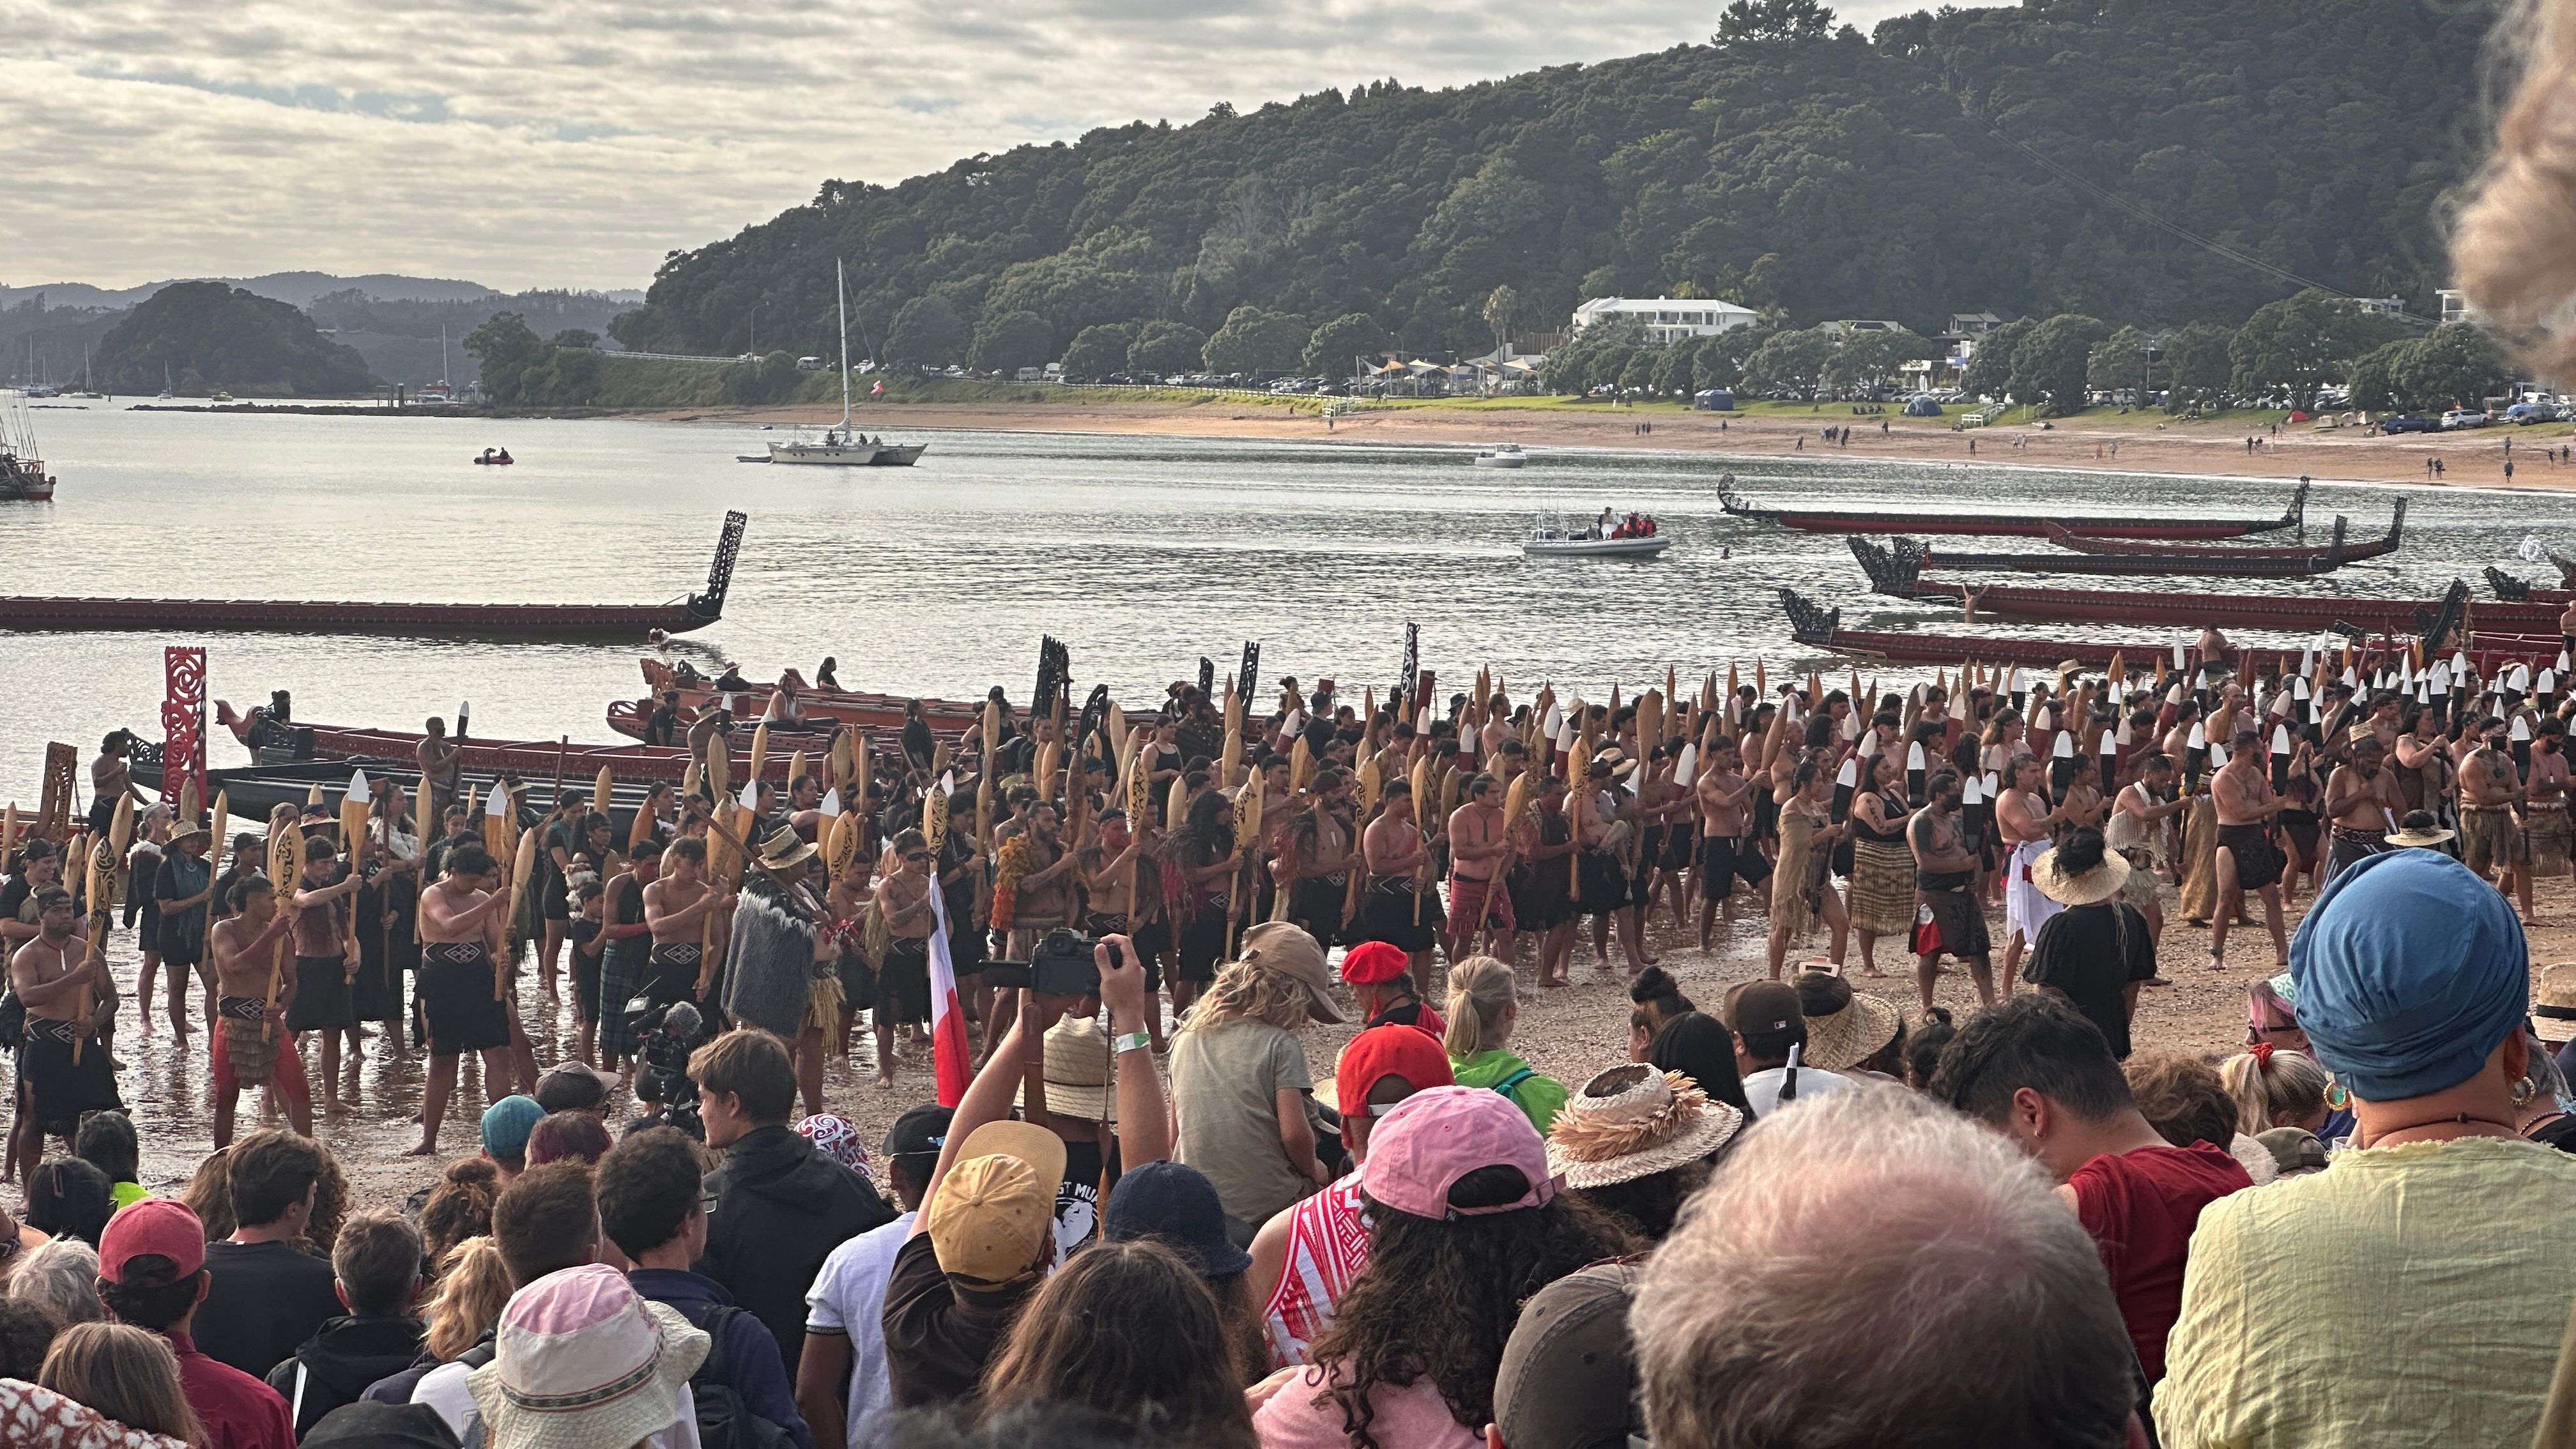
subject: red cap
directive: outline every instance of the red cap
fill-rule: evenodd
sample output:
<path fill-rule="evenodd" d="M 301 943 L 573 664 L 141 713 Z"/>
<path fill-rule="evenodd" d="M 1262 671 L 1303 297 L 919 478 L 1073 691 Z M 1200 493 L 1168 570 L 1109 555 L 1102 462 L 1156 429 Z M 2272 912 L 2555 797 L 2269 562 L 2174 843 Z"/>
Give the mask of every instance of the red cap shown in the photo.
<path fill-rule="evenodd" d="M 1440 1040 L 1412 1025 L 1386 1023 L 1360 1032 L 1343 1049 L 1336 1068 L 1336 1103 L 1345 1116 L 1370 1116 L 1367 1095 L 1379 1080 L 1391 1075 L 1405 1078 L 1417 1093 L 1431 1088 L 1454 1085 L 1454 1074 Z"/>
<path fill-rule="evenodd" d="M 189 1278 L 204 1268 L 206 1245 L 203 1223 L 185 1203 L 168 1199 L 144 1199 L 120 1210 L 110 1218 L 99 1244 L 100 1276 L 122 1283 L 124 1267 L 135 1257 L 158 1254 L 176 1264 L 176 1278 Z"/>
<path fill-rule="evenodd" d="M 1378 984 L 1397 979 L 1406 973 L 1409 963 L 1405 952 L 1390 942 L 1370 941 L 1350 947 L 1339 967 L 1342 979 L 1349 984 Z"/>

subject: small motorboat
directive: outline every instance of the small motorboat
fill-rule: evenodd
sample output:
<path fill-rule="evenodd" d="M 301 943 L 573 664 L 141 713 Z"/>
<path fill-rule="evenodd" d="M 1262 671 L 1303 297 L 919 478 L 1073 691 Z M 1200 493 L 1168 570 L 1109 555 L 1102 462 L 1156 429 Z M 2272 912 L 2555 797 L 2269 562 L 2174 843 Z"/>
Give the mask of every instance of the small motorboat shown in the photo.
<path fill-rule="evenodd" d="M 1542 524 L 1533 528 L 1522 546 L 1525 555 L 1535 557 L 1653 557 L 1668 549 L 1676 540 L 1671 536 L 1658 534 L 1632 534 L 1625 536 L 1604 537 L 1595 529 L 1570 529 L 1554 524 Z"/>
<path fill-rule="evenodd" d="M 1470 458 L 1473 466 L 1495 468 L 1520 468 L 1526 465 L 1527 456 L 1518 445 L 1507 443 L 1479 451 Z"/>
<path fill-rule="evenodd" d="M 758 455 L 735 455 L 737 463 L 769 464 L 774 460 L 766 454 Z"/>
<path fill-rule="evenodd" d="M 473 463 L 477 465 L 506 466 L 515 464 L 515 459 L 504 450 L 499 451 L 487 449 L 485 453 L 472 459 Z"/>

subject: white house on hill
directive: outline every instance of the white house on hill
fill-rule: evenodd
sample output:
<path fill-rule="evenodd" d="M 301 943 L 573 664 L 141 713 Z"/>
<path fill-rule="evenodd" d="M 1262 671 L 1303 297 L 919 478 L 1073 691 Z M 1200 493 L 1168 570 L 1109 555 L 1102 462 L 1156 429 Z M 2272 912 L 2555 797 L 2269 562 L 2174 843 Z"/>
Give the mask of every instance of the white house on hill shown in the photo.
<path fill-rule="evenodd" d="M 1640 299 L 1605 297 L 1582 302 L 1572 314 L 1571 327 L 1575 332 L 1600 321 L 1622 321 L 1640 324 L 1656 341 L 1668 343 L 1681 338 L 1710 336 L 1758 321 L 1758 314 L 1751 309 L 1712 299 L 1646 298 Z"/>

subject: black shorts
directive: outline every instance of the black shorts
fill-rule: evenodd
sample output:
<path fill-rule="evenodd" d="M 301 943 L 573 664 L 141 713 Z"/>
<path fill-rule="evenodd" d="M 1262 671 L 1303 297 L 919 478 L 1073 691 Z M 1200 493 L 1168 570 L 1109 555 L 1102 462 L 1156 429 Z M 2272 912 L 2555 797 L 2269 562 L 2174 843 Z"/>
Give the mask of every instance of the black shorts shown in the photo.
<path fill-rule="evenodd" d="M 586 953 L 576 944 L 571 952 L 569 970 L 577 1021 L 597 1022 L 601 989 L 603 957 L 608 949 L 613 949 L 613 943 L 596 956 Z"/>
<path fill-rule="evenodd" d="M 158 945 L 162 960 L 173 965 L 194 966 L 202 960 L 203 929 L 187 925 L 184 918 L 174 919 L 165 917 L 160 924 Z"/>
<path fill-rule="evenodd" d="M 72 1028 L 68 1021 L 31 1019 L 26 1021 L 24 1042 L 20 1050 L 18 1072 L 30 1095 L 32 1110 L 46 1133 L 68 1137 L 76 1131 L 84 1114 L 122 1107 L 106 1047 L 94 1037 L 85 1044 L 76 1063 L 73 1059 Z"/>
<path fill-rule="evenodd" d="M 1693 863 L 1694 833 L 1689 827 L 1681 825 L 1667 826 L 1663 850 L 1656 863 L 1664 870 L 1677 873 L 1688 868 Z"/>
<path fill-rule="evenodd" d="M 854 946 L 845 943 L 837 962 L 836 972 L 843 994 L 842 1008 L 846 1013 L 872 1009 L 876 1004 L 877 973 L 869 968 L 864 958 Z"/>
<path fill-rule="evenodd" d="M 1426 951 L 1437 941 L 1446 913 L 1436 894 L 1427 891 L 1417 896 L 1413 881 L 1403 879 L 1379 881 L 1367 891 L 1353 935 L 1356 941 L 1378 941 L 1391 944 L 1410 954 Z"/>
<path fill-rule="evenodd" d="M 2238 888 L 2244 890 L 2257 890 L 2278 884 L 2287 859 L 2261 825 L 2220 826 L 2216 844 L 2229 850 L 2234 861 Z"/>
<path fill-rule="evenodd" d="M 335 1030 L 354 1026 L 355 1019 L 344 957 L 336 955 L 322 958 L 294 957 L 297 988 L 285 1016 L 285 1028 L 291 1033 Z"/>
<path fill-rule="evenodd" d="M 1603 850 L 1583 850 L 1578 853 L 1579 895 L 1576 905 L 1578 915 L 1603 915 L 1625 907 L 1633 897 L 1625 870 L 1615 854 Z"/>
<path fill-rule="evenodd" d="M 1744 837 L 1708 836 L 1701 841 L 1698 859 L 1699 877 L 1698 890 L 1703 900 L 1722 900 L 1738 878 L 1756 890 L 1767 881 L 1772 873 L 1772 864 Z"/>
<path fill-rule="evenodd" d="M 953 970 L 963 984 L 964 978 L 981 975 L 985 963 L 990 959 L 987 933 L 970 925 L 970 909 L 961 909 L 952 901 L 950 907 L 950 944 Z"/>
<path fill-rule="evenodd" d="M 927 939 L 910 940 L 899 938 L 890 943 L 875 983 L 874 1024 L 881 1025 L 928 1023 L 931 1012 Z"/>
<path fill-rule="evenodd" d="M 1226 949 L 1228 930 L 1228 913 L 1222 905 L 1210 902 L 1205 904 L 1185 920 L 1178 934 L 1174 980 L 1202 983 L 1213 981 Z"/>
<path fill-rule="evenodd" d="M 510 1042 L 508 1015 L 496 987 L 496 966 L 482 942 L 426 943 L 419 975 L 418 996 L 427 1025 L 430 1052 L 435 1056 L 455 1056 L 467 1051 L 499 1050 Z"/>
<path fill-rule="evenodd" d="M 1343 940 L 1342 923 L 1349 879 L 1345 876 L 1340 879 L 1324 878 L 1296 881 L 1291 892 L 1290 918 L 1308 930 L 1319 945 L 1329 948 Z"/>
<path fill-rule="evenodd" d="M 683 1000 L 694 1000 L 704 957 L 701 943 L 691 941 L 665 944 L 657 943 L 650 948 L 646 975 L 640 989 L 656 1007 Z"/>
<path fill-rule="evenodd" d="M 1144 928 L 1135 925 L 1127 914 L 1093 912 L 1085 914 L 1083 929 L 1085 934 L 1095 940 L 1111 935 L 1124 935 L 1135 949 L 1144 972 L 1147 993 L 1158 991 L 1161 985 L 1161 968 L 1154 949 L 1147 941 Z"/>
<path fill-rule="evenodd" d="M 543 908 L 543 918 L 549 921 L 569 921 L 571 914 L 566 881 L 562 874 L 549 872 L 542 894 Z"/>
<path fill-rule="evenodd" d="M 1923 905 L 1931 913 L 1929 940 L 1922 935 L 1923 927 L 1918 927 L 1915 954 L 1925 956 L 1945 954 L 1964 960 L 1987 956 L 1991 950 L 1990 935 L 1980 902 L 1968 890 L 1922 890 Z"/>

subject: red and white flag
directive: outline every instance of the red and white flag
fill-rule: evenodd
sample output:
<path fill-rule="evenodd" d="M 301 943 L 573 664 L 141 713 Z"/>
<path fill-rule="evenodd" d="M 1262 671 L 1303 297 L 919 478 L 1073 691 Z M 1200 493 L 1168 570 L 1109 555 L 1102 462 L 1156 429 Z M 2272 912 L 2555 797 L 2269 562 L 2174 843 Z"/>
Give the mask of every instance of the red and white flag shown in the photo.
<path fill-rule="evenodd" d="M 871 396 L 878 396 L 883 394 L 885 389 L 881 379 L 873 384 L 871 391 Z"/>
<path fill-rule="evenodd" d="M 937 1101 L 951 1109 L 959 1104 L 971 1080 L 971 1050 L 951 957 L 944 895 L 934 876 L 929 894 L 934 926 L 928 941 L 933 1049 Z"/>

